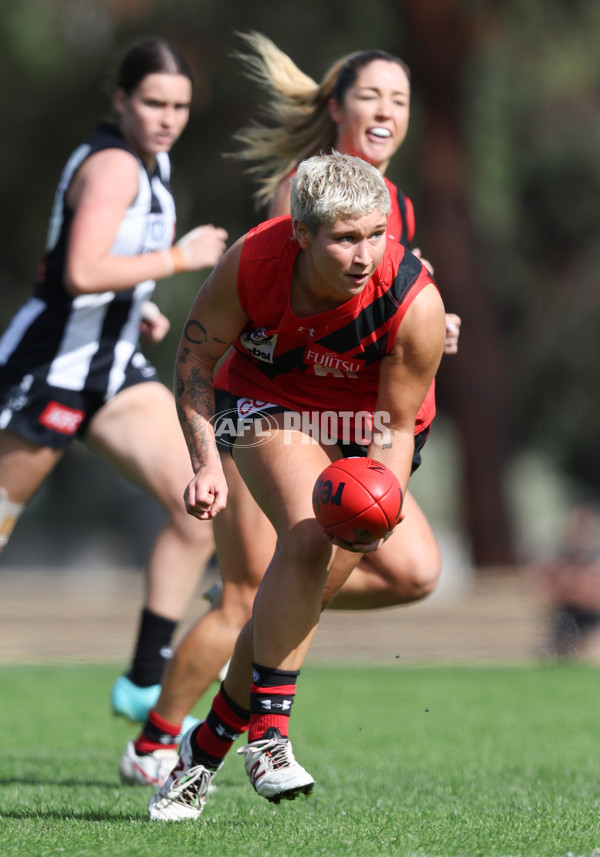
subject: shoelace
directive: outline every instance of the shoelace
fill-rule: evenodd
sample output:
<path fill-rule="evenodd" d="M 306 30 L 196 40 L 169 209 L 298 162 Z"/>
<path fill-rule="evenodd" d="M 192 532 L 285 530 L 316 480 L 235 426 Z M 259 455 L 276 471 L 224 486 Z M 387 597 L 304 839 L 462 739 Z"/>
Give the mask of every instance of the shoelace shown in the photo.
<path fill-rule="evenodd" d="M 294 759 L 290 742 L 286 740 L 272 739 L 267 739 L 269 740 L 254 742 L 246 745 L 237 750 L 239 754 L 248 753 L 261 754 L 265 753 L 270 756 L 274 766 L 279 768 L 284 767 L 289 767 Z"/>
<path fill-rule="evenodd" d="M 170 792 L 175 794 L 180 802 L 190 806 L 196 806 L 198 801 L 206 796 L 212 775 L 203 765 L 198 765 L 188 769 L 185 774 L 185 778 L 175 784 L 170 788 Z"/>

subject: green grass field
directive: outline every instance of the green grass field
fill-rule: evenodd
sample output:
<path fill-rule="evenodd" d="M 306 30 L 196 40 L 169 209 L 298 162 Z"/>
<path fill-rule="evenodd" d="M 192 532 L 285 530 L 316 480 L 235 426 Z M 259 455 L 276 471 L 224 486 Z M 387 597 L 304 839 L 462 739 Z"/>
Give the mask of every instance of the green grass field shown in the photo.
<path fill-rule="evenodd" d="M 318 780 L 313 796 L 274 806 L 255 794 L 245 778 L 242 760 L 233 752 L 217 779 L 218 788 L 199 822 L 167 824 L 148 821 L 145 807 L 152 790 L 120 786 L 116 767 L 126 741 L 137 729 L 108 714 L 108 691 L 117 671 L 114 666 L 0 666 L 0 855 L 76 855 L 146 857 L 275 857 L 427 855 L 433 857 L 516 855 L 600 855 L 599 678 L 596 669 L 572 664 L 523 667 L 391 667 L 306 666 L 294 708 L 292 732 L 296 755 Z"/>

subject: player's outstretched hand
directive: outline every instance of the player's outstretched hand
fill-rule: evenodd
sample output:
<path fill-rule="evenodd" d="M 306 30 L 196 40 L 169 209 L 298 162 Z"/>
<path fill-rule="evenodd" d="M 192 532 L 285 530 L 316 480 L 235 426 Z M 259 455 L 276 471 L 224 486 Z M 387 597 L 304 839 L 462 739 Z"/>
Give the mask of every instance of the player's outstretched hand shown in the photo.
<path fill-rule="evenodd" d="M 212 267 L 217 263 L 225 251 L 228 234 L 226 230 L 209 224 L 197 227 L 185 235 L 176 243 L 175 247 L 180 249 L 185 257 L 188 270 L 197 270 Z"/>

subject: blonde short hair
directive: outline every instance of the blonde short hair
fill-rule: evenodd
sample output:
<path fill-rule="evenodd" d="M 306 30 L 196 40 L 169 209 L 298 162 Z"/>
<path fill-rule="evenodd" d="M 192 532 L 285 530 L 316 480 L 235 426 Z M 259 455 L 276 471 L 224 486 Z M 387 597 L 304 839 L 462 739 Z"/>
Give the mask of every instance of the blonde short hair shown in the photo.
<path fill-rule="evenodd" d="M 387 217 L 391 208 L 390 196 L 384 180 L 377 168 L 357 157 L 334 152 L 330 154 L 316 156 L 302 161 L 292 182 L 290 209 L 292 219 L 302 221 L 312 234 L 316 234 L 321 226 L 330 224 L 339 219 L 361 217 L 377 209 Z"/>

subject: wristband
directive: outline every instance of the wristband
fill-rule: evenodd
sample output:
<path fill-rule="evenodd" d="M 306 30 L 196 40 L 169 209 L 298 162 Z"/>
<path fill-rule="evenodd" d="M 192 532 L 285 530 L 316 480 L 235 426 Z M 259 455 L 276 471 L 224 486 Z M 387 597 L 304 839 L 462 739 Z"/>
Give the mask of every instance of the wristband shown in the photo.
<path fill-rule="evenodd" d="M 165 276 L 170 276 L 174 274 L 190 270 L 190 265 L 186 254 L 182 248 L 178 246 L 174 246 L 167 250 L 162 251 L 162 254 L 168 265 L 168 270 Z"/>

